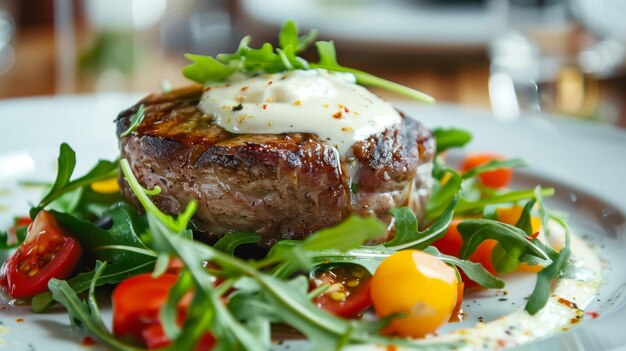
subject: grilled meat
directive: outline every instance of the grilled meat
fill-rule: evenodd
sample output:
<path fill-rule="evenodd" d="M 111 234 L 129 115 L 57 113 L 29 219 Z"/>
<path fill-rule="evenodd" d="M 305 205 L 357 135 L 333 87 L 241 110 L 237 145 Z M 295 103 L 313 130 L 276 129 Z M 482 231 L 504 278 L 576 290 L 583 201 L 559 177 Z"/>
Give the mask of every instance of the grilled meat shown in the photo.
<path fill-rule="evenodd" d="M 374 215 L 386 221 L 390 220 L 388 211 L 394 207 L 410 206 L 418 216 L 422 214 L 430 192 L 432 163 L 435 147 L 434 141 L 429 131 L 414 119 L 403 117 L 401 124 L 355 144 L 346 159 L 342 160 L 335 149 L 321 141 L 316 135 L 308 133 L 266 134 L 233 134 L 210 122 L 212 117 L 204 114 L 197 107 L 203 90 L 199 87 L 191 87 L 159 95 L 150 95 L 119 115 L 116 122 L 118 135 L 130 127 L 130 118 L 142 104 L 145 109 L 145 118 L 129 136 L 120 138 L 121 157 L 127 159 L 140 183 L 148 189 L 159 185 L 163 191 L 152 199 L 163 212 L 170 214 L 179 214 L 190 200 L 197 200 L 199 207 L 192 221 L 199 235 L 214 238 L 233 231 L 255 231 L 263 236 L 262 246 L 270 246 L 280 239 L 300 239 L 317 230 L 337 223 L 352 213 L 364 216 Z M 120 184 L 125 198 L 139 206 L 129 186 L 120 179 Z"/>

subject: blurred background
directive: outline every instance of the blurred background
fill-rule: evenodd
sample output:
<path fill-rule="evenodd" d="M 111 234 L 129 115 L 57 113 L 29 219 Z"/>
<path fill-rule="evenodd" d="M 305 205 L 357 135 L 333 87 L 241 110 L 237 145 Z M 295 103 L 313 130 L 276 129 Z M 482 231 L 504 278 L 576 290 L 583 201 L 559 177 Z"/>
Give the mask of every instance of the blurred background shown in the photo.
<path fill-rule="evenodd" d="M 333 38 L 338 46 L 339 62 L 419 89 L 444 102 L 491 108 L 497 117 L 504 120 L 517 118 L 524 111 L 545 111 L 626 127 L 626 0 L 612 0 L 297 0 L 0 0 L 0 98 L 63 94 L 78 94 L 102 92 L 147 92 L 189 84 L 181 75 L 181 69 L 186 63 L 182 53 L 214 54 L 234 51 L 242 35 L 251 34 L 255 45 L 265 41 L 275 42 L 278 29 L 286 18 L 296 19 L 302 30 L 319 29 L 319 39 Z"/>

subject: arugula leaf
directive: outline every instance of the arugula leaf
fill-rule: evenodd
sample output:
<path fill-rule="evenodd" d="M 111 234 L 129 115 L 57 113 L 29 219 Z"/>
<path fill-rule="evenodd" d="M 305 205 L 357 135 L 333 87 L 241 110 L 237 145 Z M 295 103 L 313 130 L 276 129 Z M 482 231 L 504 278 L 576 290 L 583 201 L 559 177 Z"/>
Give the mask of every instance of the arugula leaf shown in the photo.
<path fill-rule="evenodd" d="M 376 218 L 372 217 L 366 217 L 350 216 L 339 224 L 332 227 L 322 229 L 302 241 L 301 247 L 305 250 L 312 251 L 326 249 L 347 250 L 355 247 L 365 242 L 379 237 L 384 234 L 386 230 L 386 226 Z"/>
<path fill-rule="evenodd" d="M 161 189 L 157 186 L 151 190 L 144 189 L 139 183 L 137 179 L 133 176 L 131 167 L 126 159 L 122 159 L 120 162 L 120 167 L 124 175 L 124 179 L 126 180 L 136 196 L 146 211 L 158 217 L 157 219 L 176 233 L 181 233 L 187 229 L 187 225 L 193 214 L 197 208 L 197 201 L 190 201 L 187 205 L 183 213 L 176 219 L 161 212 L 153 202 L 149 199 L 148 195 L 156 195 L 160 193 Z"/>
<path fill-rule="evenodd" d="M 530 241 L 526 239 L 526 234 L 520 229 L 511 225 L 492 220 L 484 219 L 469 219 L 461 222 L 458 226 L 459 233 L 462 235 L 463 243 L 459 255 L 460 258 L 464 259 L 470 256 L 484 240 L 491 239 L 498 241 L 506 253 L 505 257 L 498 257 L 495 261 L 492 255 L 492 262 L 497 272 L 507 272 L 511 270 L 511 262 L 515 262 L 513 269 L 519 264 L 520 260 L 524 260 L 530 256 L 534 256 L 542 260 L 547 264 L 553 263 L 548 255 L 536 245 Z M 536 263 L 537 259 L 532 262 Z"/>
<path fill-rule="evenodd" d="M 182 72 L 185 77 L 196 82 L 204 84 L 221 82 L 225 80 L 233 73 L 237 71 L 237 68 L 229 66 L 209 56 L 197 55 L 188 53 L 183 56 L 189 60 L 193 62 L 193 63 L 183 68 Z"/>
<path fill-rule="evenodd" d="M 385 225 L 377 219 L 372 217 L 365 217 L 352 216 L 333 227 L 325 228 L 311 235 L 307 239 L 300 241 L 280 241 L 274 245 L 264 260 L 259 263 L 260 266 L 272 265 L 278 262 L 286 262 L 281 266 L 275 269 L 275 274 L 285 277 L 299 269 L 309 270 L 313 268 L 319 258 L 334 253 L 338 256 L 343 256 L 343 251 L 346 255 L 348 250 L 358 247 L 367 241 L 375 238 L 385 233 Z M 347 255 L 345 260 L 350 260 Z"/>
<path fill-rule="evenodd" d="M 512 158 L 514 159 L 498 160 L 493 160 L 487 163 L 480 165 L 476 167 L 472 168 L 463 174 L 463 179 L 467 179 L 475 177 L 485 172 L 491 171 L 497 169 L 505 168 L 509 168 L 513 169 L 523 167 L 528 165 L 525 160 L 518 158 Z"/>
<path fill-rule="evenodd" d="M 545 265 L 545 260 L 536 258 L 536 256 L 523 254 L 522 257 L 517 257 L 509 255 L 503 248 L 499 242 L 493 247 L 491 259 L 493 264 L 501 267 L 499 271 L 501 273 L 506 273 L 514 271 L 519 265 L 521 260 L 525 260 L 528 263 L 539 265 Z M 532 199 L 527 202 L 522 211 L 520 217 L 515 225 L 518 228 L 522 230 L 530 237 L 533 236 L 531 220 L 531 215 L 530 213 L 535 202 L 535 199 Z M 552 250 L 544 245 L 538 245 L 542 243 L 536 240 L 532 240 L 530 241 L 536 244 L 550 257 L 548 250 Z"/>
<path fill-rule="evenodd" d="M 206 321 L 220 344 L 224 344 L 231 348 L 238 344 L 246 350 L 261 350 L 259 341 L 238 321 L 234 317 L 223 304 L 220 300 L 220 295 L 215 292 L 207 273 L 202 264 L 203 261 L 209 261 L 219 257 L 233 257 L 213 249 L 209 250 L 198 250 L 198 246 L 185 245 L 193 242 L 188 239 L 179 236 L 158 219 L 152 212 L 147 212 L 148 221 L 153 236 L 166 248 L 182 260 L 192 276 L 196 286 L 196 293 L 194 297 L 194 305 L 196 300 L 201 301 L 214 314 L 214 318 Z M 193 345 L 189 343 L 189 338 L 183 336 L 199 327 L 189 323 L 191 329 L 184 327 L 181 331 L 180 336 L 174 343 L 178 349 L 188 349 Z M 191 311 L 190 318 L 194 318 L 194 307 Z M 221 266 L 227 269 L 232 267 Z M 223 261 L 217 261 L 220 265 Z M 202 315 L 197 318 L 204 318 Z"/>
<path fill-rule="evenodd" d="M 515 225 L 517 227 L 523 230 L 526 234 L 530 236 L 534 234 L 533 232 L 531 220 L 531 212 L 533 207 L 536 202 L 536 199 L 530 199 L 525 205 L 518 220 Z"/>
<path fill-rule="evenodd" d="M 262 239 L 261 235 L 257 233 L 245 232 L 235 232 L 233 233 L 229 233 L 220 238 L 213 246 L 216 249 L 229 254 L 233 255 L 237 247 L 244 244 L 251 244 L 258 243 Z"/>
<path fill-rule="evenodd" d="M 125 137 L 131 134 L 143 120 L 145 115 L 144 110 L 144 104 L 140 105 L 136 113 L 131 116 L 129 120 L 130 124 L 129 128 L 120 134 L 120 138 Z"/>
<path fill-rule="evenodd" d="M 313 43 L 317 35 L 317 31 L 313 30 L 306 34 L 300 37 L 298 36 L 299 32 L 298 27 L 296 22 L 292 20 L 287 20 L 284 24 L 279 34 L 279 44 L 283 49 L 287 49 L 288 47 L 292 47 L 295 53 L 301 52 L 308 48 L 309 45 Z"/>
<path fill-rule="evenodd" d="M 535 197 L 535 193 L 533 189 L 529 189 L 527 190 L 515 190 L 497 193 L 496 195 L 491 196 L 473 201 L 467 200 L 463 198 L 460 200 L 456 208 L 455 213 L 460 216 L 463 215 L 468 215 L 476 212 L 480 212 L 485 206 L 496 204 L 511 203 L 531 199 Z M 556 191 L 552 188 L 541 189 L 541 195 L 545 197 L 553 196 Z M 437 217 L 441 213 L 433 212 L 427 215 Z"/>
<path fill-rule="evenodd" d="M 189 79 L 202 84 L 218 83 L 227 80 L 233 73 L 238 72 L 246 74 L 271 73 L 282 72 L 297 69 L 325 69 L 329 71 L 351 73 L 355 76 L 357 83 L 381 88 L 419 100 L 426 103 L 434 103 L 435 101 L 432 97 L 413 89 L 372 75 L 362 71 L 342 66 L 337 63 L 336 52 L 333 42 L 317 41 L 316 46 L 320 59 L 318 63 L 310 63 L 303 58 L 295 55 L 308 47 L 313 41 L 316 35 L 314 30 L 299 38 L 297 24 L 290 19 L 283 26 L 279 34 L 279 40 L 280 48 L 275 49 L 267 42 L 258 49 L 249 48 L 250 37 L 243 38 L 236 52 L 231 54 L 219 54 L 215 58 L 200 55 L 186 54 L 186 58 L 194 62 L 183 69 L 183 75 Z"/>
<path fill-rule="evenodd" d="M 284 24 L 279 34 L 279 44 L 283 49 L 289 46 L 296 47 L 298 46 L 298 35 L 299 31 L 296 22 L 292 20 L 287 20 Z"/>
<path fill-rule="evenodd" d="M 345 251 L 333 249 L 328 249 L 313 251 L 297 251 L 305 256 L 310 264 L 304 268 L 308 268 L 324 264 L 335 264 L 339 263 L 348 264 L 355 264 L 363 267 L 373 274 L 383 260 L 396 251 L 381 245 L 373 246 L 362 246 Z M 290 276 L 297 271 L 303 268 L 297 260 L 292 258 L 291 260 L 287 260 L 277 265 L 271 272 L 273 276 L 280 278 L 285 278 Z M 301 243 L 297 241 L 283 240 L 278 242 L 275 246 L 279 246 L 275 250 L 285 251 L 294 250 Z M 289 257 L 287 254 L 280 257 Z M 261 261 L 262 266 L 265 262 Z M 268 257 L 276 257 L 272 255 Z"/>
<path fill-rule="evenodd" d="M 81 301 L 74 290 L 65 281 L 52 278 L 47 285 L 55 300 L 59 301 L 67 310 L 72 325 L 78 325 L 86 329 L 94 336 L 104 343 L 113 348 L 120 351 L 142 351 L 142 349 L 129 345 L 121 341 L 111 334 L 102 322 L 102 318 L 95 302 L 94 291 L 101 275 L 106 268 L 106 263 L 98 262 L 96 266 L 93 283 L 89 286 L 88 303 Z"/>
<path fill-rule="evenodd" d="M 405 210 L 400 210 L 392 212 L 396 221 L 396 237 L 384 245 L 394 250 L 399 250 L 408 248 L 421 249 L 425 248 L 443 236 L 444 236 L 453 218 L 455 208 L 460 198 L 460 189 L 439 218 L 426 229 L 422 232 L 417 231 L 417 221 L 411 211 L 409 215 Z M 403 217 L 396 217 L 395 213 L 403 212 Z"/>
<path fill-rule="evenodd" d="M 416 217 L 411 208 L 405 207 L 391 209 L 390 212 L 394 219 L 395 236 L 392 240 L 388 241 L 383 245 L 387 246 L 393 246 L 414 240 L 420 236 L 418 229 L 418 222 Z"/>
<path fill-rule="evenodd" d="M 472 137 L 472 134 L 465 130 L 456 128 L 442 129 L 444 128 L 437 128 L 431 131 L 435 138 L 437 147 L 437 153 L 439 154 L 451 148 L 462 147 L 471 141 Z"/>
<path fill-rule="evenodd" d="M 339 66 L 337 60 L 335 47 L 333 41 L 319 41 L 315 43 L 318 51 L 319 57 L 319 64 L 327 66 Z"/>
<path fill-rule="evenodd" d="M 169 292 L 167 300 L 161 309 L 159 317 L 164 331 L 167 336 L 170 340 L 176 339 L 180 333 L 180 329 L 177 324 L 179 313 L 178 305 L 182 299 L 193 287 L 193 279 L 187 270 L 183 270 L 183 272 L 179 275 L 178 280 Z"/>
<path fill-rule="evenodd" d="M 480 263 L 475 263 L 468 260 L 464 260 L 453 256 L 442 254 L 435 246 L 430 246 L 422 250 L 438 258 L 444 262 L 457 267 L 463 271 L 467 276 L 470 279 L 483 287 L 488 288 L 500 289 L 505 286 L 505 282 L 489 273 Z"/>
<path fill-rule="evenodd" d="M 425 219 L 433 219 L 441 217 L 443 213 L 454 198 L 462 190 L 463 180 L 460 174 L 455 169 L 445 167 L 442 171 L 451 176 L 443 186 L 438 182 L 434 182 L 432 192 L 426 206 L 426 210 L 424 215 Z M 462 199 L 458 200 L 462 202 Z"/>
<path fill-rule="evenodd" d="M 57 220 L 59 224 L 78 240 L 86 253 L 85 257 L 88 257 L 94 261 L 103 261 L 108 262 L 99 280 L 99 284 L 111 284 L 119 282 L 133 275 L 149 272 L 153 269 L 157 254 L 144 245 L 138 235 L 146 230 L 146 223 L 130 205 L 120 203 L 105 212 L 105 216 L 112 219 L 113 225 L 109 230 L 100 229 L 90 222 L 79 219 L 67 214 L 54 211 L 50 211 Z M 78 293 L 87 290 L 96 273 L 96 270 L 80 274 L 68 280 L 67 284 Z M 34 297 L 31 302 L 31 307 L 34 312 L 43 312 L 53 303 L 51 292 L 45 292 Z"/>
<path fill-rule="evenodd" d="M 571 252 L 571 233 L 569 227 L 565 221 L 560 218 L 549 213 L 544 206 L 540 186 L 535 189 L 536 200 L 539 207 L 539 212 L 542 218 L 542 224 L 547 234 L 548 220 L 551 219 L 555 221 L 565 229 L 565 243 L 563 248 L 558 253 L 552 250 L 549 254 L 553 262 L 538 273 L 535 286 L 524 309 L 533 316 L 535 314 L 544 307 L 549 299 L 551 292 L 551 285 L 552 281 L 566 270 Z M 537 240 L 538 244 L 542 243 Z"/>
<path fill-rule="evenodd" d="M 101 160 L 85 175 L 74 180 L 70 180 L 76 164 L 76 159 L 74 150 L 67 144 L 63 143 L 60 147 L 57 175 L 55 181 L 47 194 L 38 204 L 38 205 L 30 210 L 30 217 L 34 218 L 39 211 L 48 205 L 53 201 L 65 194 L 75 190 L 89 185 L 94 182 L 112 178 L 117 176 L 118 168 L 117 162 L 113 162 Z"/>

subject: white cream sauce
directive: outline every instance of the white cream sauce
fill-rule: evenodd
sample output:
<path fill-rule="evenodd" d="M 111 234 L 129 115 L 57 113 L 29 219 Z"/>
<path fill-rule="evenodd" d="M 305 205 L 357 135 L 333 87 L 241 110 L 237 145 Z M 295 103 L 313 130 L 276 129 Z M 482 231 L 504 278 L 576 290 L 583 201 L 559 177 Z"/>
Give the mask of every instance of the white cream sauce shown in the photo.
<path fill-rule="evenodd" d="M 343 158 L 354 143 L 381 132 L 388 128 L 400 123 L 401 117 L 391 104 L 383 100 L 363 87 L 355 84 L 354 75 L 332 73 L 322 70 L 298 70 L 281 73 L 262 75 L 209 86 L 203 95 L 199 107 L 205 114 L 213 116 L 213 122 L 232 133 L 266 133 L 275 134 L 293 132 L 304 132 L 317 134 L 325 143 L 336 148 Z"/>

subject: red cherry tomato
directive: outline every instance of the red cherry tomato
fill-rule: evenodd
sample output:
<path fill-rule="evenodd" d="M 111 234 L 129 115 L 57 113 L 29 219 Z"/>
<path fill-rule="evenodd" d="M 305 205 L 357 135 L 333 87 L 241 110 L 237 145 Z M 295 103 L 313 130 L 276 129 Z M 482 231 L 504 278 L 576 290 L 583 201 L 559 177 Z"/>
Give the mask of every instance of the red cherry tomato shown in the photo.
<path fill-rule="evenodd" d="M 487 186 L 495 188 L 502 188 L 508 186 L 511 180 L 513 171 L 509 168 L 501 168 L 481 173 L 478 177 L 481 183 Z M 469 154 L 465 159 L 461 166 L 461 172 L 463 173 L 473 168 L 495 160 L 502 160 L 506 158 L 503 155 L 483 153 L 478 153 L 474 154 Z"/>
<path fill-rule="evenodd" d="M 17 231 L 22 228 L 27 227 L 33 222 L 29 217 L 15 217 L 14 220 L 13 226 L 7 229 L 8 238 L 7 243 L 17 242 Z M 7 263 L 5 262 L 0 268 L 0 286 L 6 287 L 8 286 L 6 274 L 7 270 Z"/>
<path fill-rule="evenodd" d="M 463 220 L 453 220 L 450 225 L 444 237 L 441 238 L 432 244 L 442 253 L 458 257 L 459 255 L 462 244 L 462 238 L 457 228 L 458 224 Z M 496 270 L 493 266 L 491 259 L 491 254 L 494 247 L 497 243 L 495 240 L 487 240 L 480 244 L 474 253 L 469 258 L 470 261 L 480 263 L 488 271 L 493 274 L 496 274 Z M 472 281 L 461 271 L 460 272 L 462 279 L 466 287 L 475 287 L 479 285 Z"/>
<path fill-rule="evenodd" d="M 154 279 L 150 274 L 142 274 L 134 276 L 123 281 L 115 288 L 112 295 L 113 307 L 113 333 L 119 337 L 131 337 L 139 343 L 151 349 L 169 345 L 171 342 L 164 333 L 159 315 L 161 307 L 166 303 L 169 292 L 176 282 L 178 278 L 176 274 L 166 273 Z M 191 301 L 191 295 L 187 295 L 180 302 L 178 308 L 178 323 L 182 324 L 184 320 Z M 207 350 L 211 348 L 215 341 L 211 333 L 206 333 L 198 342 L 195 350 Z"/>
<path fill-rule="evenodd" d="M 148 349 L 156 349 L 168 346 L 171 342 L 166 336 L 162 326 L 159 322 L 150 326 L 143 330 L 142 336 Z M 205 333 L 200 339 L 196 345 L 193 351 L 204 351 L 211 350 L 216 340 L 214 336 L 209 333 Z"/>
<path fill-rule="evenodd" d="M 311 281 L 312 290 L 324 284 L 330 284 L 330 288 L 313 300 L 319 307 L 337 316 L 348 318 L 353 318 L 357 317 L 372 305 L 370 293 L 371 279 L 371 275 L 364 267 L 353 265 L 342 266 L 318 273 Z"/>
<path fill-rule="evenodd" d="M 30 225 L 26 239 L 17 249 L 15 253 L 8 259 L 3 269 L 6 275 L 6 282 L 8 293 L 15 298 L 28 298 L 46 291 L 48 282 L 51 278 L 65 279 L 71 276 L 79 263 L 82 253 L 82 249 L 78 241 L 72 237 L 65 235 L 56 220 L 49 212 L 42 209 Z"/>

